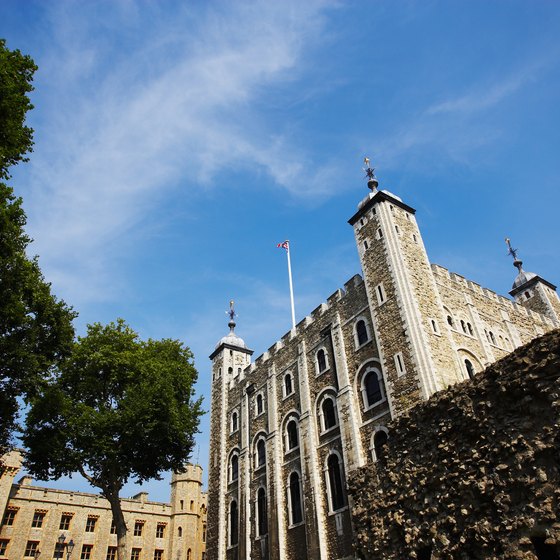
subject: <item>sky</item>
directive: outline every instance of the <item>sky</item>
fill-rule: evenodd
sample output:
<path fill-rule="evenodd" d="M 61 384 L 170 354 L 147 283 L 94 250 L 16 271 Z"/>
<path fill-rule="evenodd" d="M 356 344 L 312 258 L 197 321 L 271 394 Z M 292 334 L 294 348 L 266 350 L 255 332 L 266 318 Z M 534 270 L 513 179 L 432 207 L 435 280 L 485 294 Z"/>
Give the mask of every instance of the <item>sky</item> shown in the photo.
<path fill-rule="evenodd" d="M 414 207 L 430 260 L 506 296 L 516 275 L 503 238 L 510 237 L 526 268 L 555 284 L 560 282 L 558 209 L 560 205 L 558 173 L 560 129 L 560 3 L 551 0 L 291 1 L 112 1 L 1 0 L 0 33 L 9 47 L 31 55 L 38 65 L 28 123 L 35 129 L 35 146 L 29 162 L 16 167 L 10 184 L 24 200 L 32 248 L 55 294 L 75 308 L 77 333 L 84 334 L 87 324 L 124 318 L 143 338 L 179 338 L 193 350 L 199 377 L 197 392 L 210 408 L 210 353 L 227 331 L 229 299 L 236 301 L 237 331 L 257 357 L 291 328 L 286 255 L 276 244 L 290 239 L 297 322 L 361 270 L 349 220 L 367 191 L 362 158 L 369 155 L 381 185 Z M 192 460 L 208 465 L 209 413 L 202 421 Z M 155 501 L 169 500 L 168 476 L 142 486 Z M 87 483 L 76 476 L 42 485 L 92 492 Z M 130 483 L 122 493 L 128 497 L 139 490 Z"/>

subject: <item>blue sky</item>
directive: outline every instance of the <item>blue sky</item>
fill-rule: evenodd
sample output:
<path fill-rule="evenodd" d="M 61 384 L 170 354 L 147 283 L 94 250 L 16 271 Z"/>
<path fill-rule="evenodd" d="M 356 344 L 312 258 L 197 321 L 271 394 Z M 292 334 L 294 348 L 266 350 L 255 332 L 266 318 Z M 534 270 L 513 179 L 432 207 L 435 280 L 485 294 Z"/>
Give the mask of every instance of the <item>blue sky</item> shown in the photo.
<path fill-rule="evenodd" d="M 83 334 L 86 323 L 124 318 L 144 337 L 181 339 L 193 349 L 199 374 L 198 390 L 209 408 L 210 352 L 227 330 L 227 303 L 234 298 L 239 316 L 237 332 L 259 356 L 291 327 L 285 254 L 275 244 L 290 238 L 297 320 L 301 319 L 360 269 L 348 220 L 367 191 L 361 164 L 365 154 L 373 160 L 381 185 L 415 208 L 430 259 L 505 295 L 516 275 L 503 238 L 509 235 L 528 269 L 555 283 L 560 282 L 558 210 L 560 203 L 558 172 L 560 125 L 560 4 L 551 0 L 346 2 L 322 1 L 243 2 L 39 1 L 3 0 L 0 4 L 0 34 L 11 48 L 30 54 L 38 64 L 30 123 L 35 129 L 35 149 L 30 162 L 17 168 L 11 183 L 24 199 L 33 248 L 56 294 L 78 310 L 77 328 Z M 208 417 L 202 422 L 197 455 L 205 467 L 208 454 Z M 166 480 L 145 485 L 152 499 L 168 500 Z M 51 485 L 88 491 L 88 485 L 75 477 Z M 123 495 L 137 491 L 129 485 Z"/>

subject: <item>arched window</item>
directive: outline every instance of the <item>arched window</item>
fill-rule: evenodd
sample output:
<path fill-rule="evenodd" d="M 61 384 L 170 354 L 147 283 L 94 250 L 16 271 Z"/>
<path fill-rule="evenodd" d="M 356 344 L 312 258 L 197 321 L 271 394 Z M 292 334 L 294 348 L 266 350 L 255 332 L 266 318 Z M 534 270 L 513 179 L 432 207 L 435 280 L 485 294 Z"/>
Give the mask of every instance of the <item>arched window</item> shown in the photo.
<path fill-rule="evenodd" d="M 294 525 L 303 521 L 302 512 L 301 487 L 299 474 L 296 472 L 292 472 L 289 478 L 289 495 L 290 517 L 290 524 Z"/>
<path fill-rule="evenodd" d="M 326 397 L 323 401 L 321 406 L 322 410 L 323 428 L 324 431 L 331 429 L 337 425 L 337 417 L 334 399 L 330 397 Z"/>
<path fill-rule="evenodd" d="M 366 409 L 370 408 L 384 400 L 384 393 L 381 381 L 380 380 L 381 375 L 376 369 L 371 369 L 365 373 L 363 380 L 363 395 L 364 405 Z"/>
<path fill-rule="evenodd" d="M 378 429 L 380 430 L 376 431 L 373 437 L 373 443 L 375 455 L 375 459 L 378 460 L 384 456 L 384 449 L 387 444 L 388 439 L 388 435 L 386 431 L 382 429 Z"/>
<path fill-rule="evenodd" d="M 190 548 L 187 551 L 187 553 L 186 560 L 192 560 L 192 552 Z"/>
<path fill-rule="evenodd" d="M 338 455 L 333 453 L 329 457 L 327 463 L 328 477 L 331 505 L 331 510 L 334 511 L 338 510 L 344 507 L 345 503 L 342 479 L 342 471 Z"/>
<path fill-rule="evenodd" d="M 327 369 L 327 364 L 326 355 L 324 349 L 320 349 L 317 353 L 316 355 L 317 363 L 317 369 L 319 373 L 321 373 Z"/>
<path fill-rule="evenodd" d="M 470 379 L 473 379 L 475 375 L 475 373 L 473 365 L 471 361 L 467 359 L 464 360 L 464 361 L 467 372 Z"/>
<path fill-rule="evenodd" d="M 489 331 L 489 335 L 491 343 L 495 345 L 496 345 L 496 341 L 494 335 L 492 331 Z"/>
<path fill-rule="evenodd" d="M 265 465 L 266 461 L 266 452 L 265 441 L 262 437 L 257 441 L 256 448 L 256 468 L 259 468 Z"/>
<path fill-rule="evenodd" d="M 287 373 L 284 377 L 284 396 L 288 396 L 288 395 L 292 394 L 293 390 L 292 381 L 292 377 L 290 373 Z"/>
<path fill-rule="evenodd" d="M 298 447 L 299 443 L 297 422 L 295 419 L 291 419 L 286 426 L 286 447 L 288 451 Z"/>
<path fill-rule="evenodd" d="M 454 325 L 453 319 L 451 315 L 448 315 L 447 318 L 448 325 L 451 327 L 455 326 Z"/>
<path fill-rule="evenodd" d="M 229 527 L 230 531 L 229 538 L 231 547 L 238 544 L 238 510 L 237 503 L 235 500 L 230 503 Z"/>
<path fill-rule="evenodd" d="M 471 324 L 468 321 L 467 326 L 467 328 L 470 335 L 473 336 L 474 336 L 474 332 Z"/>
<path fill-rule="evenodd" d="M 264 409 L 263 398 L 262 394 L 258 393 L 256 397 L 256 414 L 258 415 L 262 414 Z"/>
<path fill-rule="evenodd" d="M 460 322 L 462 329 L 464 333 L 467 333 L 465 322 L 466 321 L 462 320 Z"/>
<path fill-rule="evenodd" d="M 231 431 L 232 433 L 237 431 L 238 429 L 238 415 L 237 411 L 233 411 L 231 415 Z"/>
<path fill-rule="evenodd" d="M 360 346 L 366 343 L 369 339 L 369 337 L 365 321 L 361 319 L 356 324 L 356 329 L 357 345 Z"/>
<path fill-rule="evenodd" d="M 239 458 L 237 453 L 232 454 L 232 455 L 230 459 L 230 482 L 236 481 L 238 479 L 239 469 Z"/>
<path fill-rule="evenodd" d="M 257 536 L 261 536 L 267 534 L 268 530 L 267 511 L 266 494 L 265 489 L 261 487 L 257 493 Z"/>
<path fill-rule="evenodd" d="M 178 529 L 178 537 L 182 537 L 182 527 L 179 526 Z"/>

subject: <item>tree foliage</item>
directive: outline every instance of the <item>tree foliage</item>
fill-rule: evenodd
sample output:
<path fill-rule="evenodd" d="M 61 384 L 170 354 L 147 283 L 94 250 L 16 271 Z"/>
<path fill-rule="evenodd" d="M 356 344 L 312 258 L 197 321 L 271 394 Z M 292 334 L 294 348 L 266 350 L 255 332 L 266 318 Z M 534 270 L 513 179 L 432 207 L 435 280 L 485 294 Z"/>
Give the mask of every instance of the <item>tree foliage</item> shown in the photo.
<path fill-rule="evenodd" d="M 27 161 L 25 154 L 32 151 L 33 139 L 32 141 L 33 130 L 24 124 L 27 111 L 33 108 L 27 94 L 33 90 L 32 82 L 33 74 L 38 69 L 29 55 L 23 55 L 19 50 L 11 51 L 6 46 L 5 40 L 0 39 L 0 180 L 9 178 L 8 168 L 21 161 Z"/>
<path fill-rule="evenodd" d="M 52 367 L 70 350 L 74 335 L 72 321 L 75 315 L 62 301 L 57 301 L 43 277 L 36 258 L 29 259 L 26 252 L 31 240 L 25 233 L 26 218 L 21 201 L 1 179 L 9 178 L 9 167 L 26 159 L 25 154 L 32 149 L 32 129 L 24 125 L 26 113 L 32 106 L 26 94 L 32 90 L 31 81 L 36 67 L 31 59 L 17 51 L 7 50 L 4 40 L 0 40 L 0 454 L 8 447 L 17 422 L 18 398 L 32 395 L 38 383 L 48 375 Z"/>
<path fill-rule="evenodd" d="M 79 471 L 93 485 L 99 488 L 110 503 L 117 530 L 119 559 L 124 558 L 126 530 L 118 493 L 130 478 L 142 481 L 160 477 L 161 471 L 182 469 L 191 452 L 202 412 L 200 399 L 194 400 L 194 386 L 197 376 L 190 350 L 178 341 L 169 339 L 141 341 L 136 333 L 121 320 L 103 327 L 98 323 L 88 326 L 87 336 L 77 339 L 71 357 L 61 364 L 60 373 L 32 402 L 23 439 L 28 451 L 25 464 L 30 472 L 42 479 L 53 479 Z"/>

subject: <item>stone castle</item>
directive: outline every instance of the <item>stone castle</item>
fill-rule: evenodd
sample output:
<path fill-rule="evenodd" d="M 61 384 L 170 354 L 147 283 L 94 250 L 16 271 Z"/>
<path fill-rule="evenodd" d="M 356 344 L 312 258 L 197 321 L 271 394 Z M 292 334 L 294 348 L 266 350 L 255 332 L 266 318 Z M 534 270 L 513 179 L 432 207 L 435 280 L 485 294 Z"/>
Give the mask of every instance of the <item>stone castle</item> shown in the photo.
<path fill-rule="evenodd" d="M 73 547 L 69 558 L 84 560 L 117 560 L 117 539 L 109 502 L 98 494 L 54 489 L 35 486 L 31 477 L 24 476 L 15 484 L 14 480 L 21 467 L 22 459 L 19 451 L 12 451 L 3 457 L 0 473 L 0 509 L 3 515 L 0 530 L 0 560 L 6 560 L 66 558 L 70 550 L 66 545 L 72 541 Z M 206 560 L 206 531 L 207 495 L 202 490 L 202 467 L 188 464 L 184 473 L 172 474 L 170 503 L 148 501 L 148 493 L 142 492 L 131 498 L 121 500 L 127 528 L 131 560 Z M 64 542 L 58 540 L 62 535 Z"/>
<path fill-rule="evenodd" d="M 354 558 L 354 536 L 346 480 L 359 469 L 377 461 L 391 435 L 386 425 L 437 392 L 469 378 L 524 344 L 560 325 L 560 302 L 554 285 L 533 273 L 525 272 L 515 250 L 509 247 L 518 273 L 508 299 L 429 261 L 415 217 L 415 210 L 394 194 L 378 188 L 378 182 L 368 164 L 369 192 L 351 219 L 363 275 L 356 275 L 252 363 L 252 351 L 236 333 L 233 309 L 228 334 L 220 340 L 212 354 L 211 434 L 209 468 L 207 560 L 324 560 Z"/>

